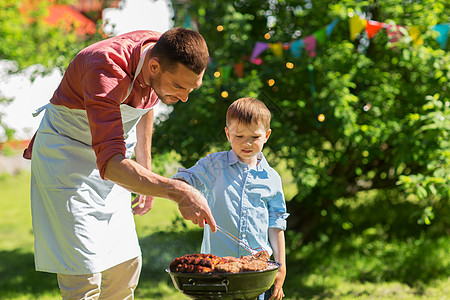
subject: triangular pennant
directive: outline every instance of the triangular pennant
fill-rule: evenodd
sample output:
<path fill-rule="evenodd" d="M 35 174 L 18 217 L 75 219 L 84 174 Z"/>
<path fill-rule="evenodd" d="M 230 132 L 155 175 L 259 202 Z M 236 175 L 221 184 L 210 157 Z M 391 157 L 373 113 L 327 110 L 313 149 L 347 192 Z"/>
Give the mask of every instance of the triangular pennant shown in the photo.
<path fill-rule="evenodd" d="M 283 46 L 281 42 L 277 42 L 279 43 L 271 43 L 270 42 L 269 47 L 276 57 L 282 58 L 283 54 Z"/>
<path fill-rule="evenodd" d="M 242 78 L 243 77 L 244 65 L 242 61 L 240 62 L 233 65 L 233 66 L 238 78 Z"/>
<path fill-rule="evenodd" d="M 375 21 L 370 20 L 368 21 L 367 21 L 365 29 L 367 33 L 369 39 L 373 38 L 383 27 L 383 23 Z"/>
<path fill-rule="evenodd" d="M 438 32 L 439 32 L 439 37 L 438 35 L 437 40 L 440 45 L 441 49 L 445 49 L 446 47 L 449 35 L 450 27 L 450 23 L 440 23 L 442 24 L 438 24 L 432 27 L 432 29 Z"/>
<path fill-rule="evenodd" d="M 230 65 L 226 65 L 222 67 L 222 77 L 224 82 L 227 82 L 231 72 L 232 68 L 232 66 Z"/>
<path fill-rule="evenodd" d="M 421 26 L 413 25 L 414 26 L 409 26 L 408 29 L 409 34 L 411 37 L 414 45 L 418 46 L 423 44 L 423 39 L 421 36 L 422 30 Z"/>
<path fill-rule="evenodd" d="M 339 19 L 337 18 L 335 19 L 331 22 L 331 23 L 326 26 L 326 32 L 327 36 L 330 36 L 335 27 L 339 21 Z"/>
<path fill-rule="evenodd" d="M 387 35 L 390 40 L 391 43 L 395 43 L 396 42 L 404 35 L 401 28 L 405 28 L 405 26 L 399 25 L 386 25 L 386 29 Z"/>
<path fill-rule="evenodd" d="M 188 13 L 187 12 L 184 19 L 184 23 L 183 27 L 190 29 L 192 29 L 191 24 L 192 20 L 190 14 Z"/>
<path fill-rule="evenodd" d="M 350 31 L 350 40 L 352 41 L 356 39 L 360 32 L 364 30 L 367 22 L 365 19 L 361 19 L 358 15 L 354 15 L 349 19 Z"/>
<path fill-rule="evenodd" d="M 321 29 L 320 29 L 313 33 L 313 34 L 315 37 L 318 43 L 324 43 L 326 40 L 326 29 L 325 27 Z"/>
<path fill-rule="evenodd" d="M 314 35 L 309 35 L 311 36 L 308 36 L 303 39 L 304 43 L 304 47 L 305 49 L 308 53 L 310 57 L 314 57 L 316 56 L 316 52 L 315 52 L 317 45 L 317 41 Z"/>
<path fill-rule="evenodd" d="M 261 42 L 256 42 L 253 50 L 251 56 L 251 61 L 256 60 L 257 57 L 264 51 L 269 48 L 269 45 L 267 43 Z"/>
<path fill-rule="evenodd" d="M 300 40 L 294 40 L 290 45 L 290 50 L 291 54 L 294 58 L 298 58 L 301 57 L 303 45 L 304 45 L 303 39 L 298 39 Z"/>

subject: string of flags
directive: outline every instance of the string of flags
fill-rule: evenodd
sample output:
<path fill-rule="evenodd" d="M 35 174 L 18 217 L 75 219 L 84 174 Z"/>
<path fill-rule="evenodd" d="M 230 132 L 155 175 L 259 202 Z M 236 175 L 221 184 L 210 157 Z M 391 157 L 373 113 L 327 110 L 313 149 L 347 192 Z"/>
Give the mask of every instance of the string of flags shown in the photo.
<path fill-rule="evenodd" d="M 315 57 L 318 45 L 324 43 L 331 34 L 340 20 L 336 18 L 331 23 L 316 31 L 312 34 L 300 39 L 296 39 L 288 42 L 279 42 L 271 43 L 259 41 L 255 42 L 252 52 L 249 58 L 244 58 L 257 65 L 262 64 L 262 60 L 259 56 L 269 48 L 274 55 L 281 58 L 288 49 L 293 58 L 300 58 L 305 50 L 310 57 Z M 422 33 L 426 30 L 426 26 L 414 25 L 410 26 L 400 25 L 393 25 L 385 22 L 381 22 L 373 20 L 367 20 L 359 15 L 354 13 L 349 13 L 349 37 L 352 42 L 363 33 L 369 40 L 375 37 L 383 29 L 385 29 L 390 42 L 393 43 L 399 40 L 402 36 L 409 35 L 414 45 L 419 45 L 423 44 Z M 442 50 L 446 49 L 450 31 L 450 23 L 440 23 L 430 27 L 430 29 L 439 32 L 436 39 Z M 233 69 L 238 77 L 242 79 L 244 72 L 244 67 L 243 60 L 232 65 L 221 67 L 217 77 L 221 76 L 225 82 L 230 74 L 230 70 Z M 184 23 L 184 27 L 198 30 L 198 25 L 188 12 L 185 17 Z M 223 30 L 223 26 L 219 25 L 216 30 L 220 31 Z M 287 63 L 286 67 L 291 68 L 292 63 Z"/>
<path fill-rule="evenodd" d="M 277 42 L 279 43 L 270 43 L 258 41 L 255 44 L 250 59 L 251 62 L 258 65 L 262 63 L 262 59 L 258 56 L 269 48 L 275 56 L 281 57 L 283 54 L 283 50 L 289 50 L 291 54 L 294 58 L 300 58 L 304 49 L 310 57 L 315 57 L 318 44 L 325 42 L 327 37 L 330 36 L 336 25 L 340 19 L 335 19 L 334 21 L 310 35 L 301 39 L 297 39 L 287 43 Z M 385 29 L 390 42 L 395 42 L 408 33 L 411 37 L 414 45 L 419 45 L 423 44 L 423 40 L 421 34 L 425 28 L 417 25 L 410 26 L 398 25 L 392 25 L 387 23 L 370 20 L 365 19 L 356 14 L 351 14 L 349 17 L 350 41 L 354 41 L 364 30 L 370 40 L 383 29 Z M 450 23 L 443 23 L 432 26 L 431 29 L 438 32 L 437 41 L 442 49 L 446 49 L 450 28 Z"/>
<path fill-rule="evenodd" d="M 318 45 L 325 43 L 327 39 L 331 34 L 340 20 L 337 18 L 324 27 L 305 37 L 287 42 L 278 42 L 272 43 L 256 41 L 250 56 L 242 58 L 248 60 L 254 64 L 260 65 L 263 61 L 259 56 L 268 49 L 276 56 L 282 58 L 285 51 L 289 51 L 293 58 L 300 58 L 304 51 L 311 57 L 315 57 Z M 371 20 L 367 20 L 356 14 L 351 13 L 349 16 L 349 37 L 352 42 L 361 35 L 367 43 L 384 29 L 390 42 L 395 43 L 403 36 L 409 35 L 414 46 L 423 45 L 422 33 L 428 28 L 425 26 L 409 26 L 392 24 Z M 222 86 L 221 96 L 226 99 L 228 96 L 225 86 L 233 68 L 238 78 L 244 77 L 244 62 L 242 60 L 232 65 L 215 66 L 214 77 L 219 78 Z M 442 23 L 429 27 L 438 33 L 436 40 L 442 49 L 446 49 L 450 31 L 450 23 Z M 184 25 L 184 27 L 198 30 L 198 24 L 187 14 Z M 311 89 L 311 93 L 314 101 L 314 84 L 313 67 L 309 63 L 308 68 L 310 77 Z M 319 122 L 324 122 L 326 116 L 315 108 L 315 113 Z M 274 79 L 269 79 L 267 83 L 275 90 L 277 89 Z M 371 107 L 370 102 L 364 106 L 364 111 L 368 111 Z M 286 67 L 290 69 L 294 68 L 293 63 L 287 62 Z M 216 30 L 223 31 L 223 25 L 219 25 Z M 266 39 L 271 38 L 268 33 Z M 214 64 L 211 59 L 212 67 Z M 363 44 L 363 38 L 360 43 Z"/>

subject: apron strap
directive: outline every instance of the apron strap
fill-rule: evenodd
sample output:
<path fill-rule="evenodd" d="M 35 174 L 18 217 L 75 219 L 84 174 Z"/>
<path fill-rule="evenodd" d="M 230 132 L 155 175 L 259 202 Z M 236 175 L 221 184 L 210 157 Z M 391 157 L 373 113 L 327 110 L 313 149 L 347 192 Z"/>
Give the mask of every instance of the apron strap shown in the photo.
<path fill-rule="evenodd" d="M 125 101 L 127 99 L 131 92 L 135 81 L 139 74 L 141 70 L 145 60 L 146 54 L 151 47 L 149 46 L 147 47 L 146 47 L 142 53 L 137 67 L 136 72 L 132 81 L 128 89 L 127 94 L 124 99 L 123 101 Z"/>
<path fill-rule="evenodd" d="M 24 151 L 22 156 L 23 156 L 24 159 L 30 160 L 32 156 L 32 150 L 37 131 L 34 134 L 27 147 Z M 34 112 L 32 114 L 33 117 L 36 117 L 50 105 L 50 103 L 47 103 L 47 104 L 40 107 Z"/>

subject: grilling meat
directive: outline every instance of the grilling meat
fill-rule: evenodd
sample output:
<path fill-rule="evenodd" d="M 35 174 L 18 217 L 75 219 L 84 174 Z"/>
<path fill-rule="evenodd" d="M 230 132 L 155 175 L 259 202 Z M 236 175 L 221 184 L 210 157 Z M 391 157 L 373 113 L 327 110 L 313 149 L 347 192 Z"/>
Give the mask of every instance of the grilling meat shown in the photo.
<path fill-rule="evenodd" d="M 268 261 L 270 258 L 270 257 L 267 251 L 266 250 L 262 250 L 258 252 L 254 255 L 254 258 L 264 261 Z"/>
<path fill-rule="evenodd" d="M 269 265 L 267 261 L 269 259 L 267 252 L 264 251 L 267 255 L 260 255 L 259 258 L 248 256 L 243 256 L 239 258 L 231 257 L 221 257 L 210 254 L 188 254 L 173 260 L 168 268 L 173 272 L 190 273 L 210 273 L 214 272 L 227 273 L 234 273 L 263 270 L 267 269 Z"/>
<path fill-rule="evenodd" d="M 177 258 L 172 261 L 169 267 L 172 272 L 193 273 L 207 273 L 212 272 L 216 264 L 220 261 L 220 257 L 214 255 L 208 254 L 190 254 Z"/>

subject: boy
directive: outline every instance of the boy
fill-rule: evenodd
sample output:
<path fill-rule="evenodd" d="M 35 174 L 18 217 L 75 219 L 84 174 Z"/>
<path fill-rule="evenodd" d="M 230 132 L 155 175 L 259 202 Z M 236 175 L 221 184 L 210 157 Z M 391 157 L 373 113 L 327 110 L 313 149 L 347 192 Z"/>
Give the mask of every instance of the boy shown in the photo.
<path fill-rule="evenodd" d="M 217 223 L 253 248 L 263 247 L 271 256 L 273 252 L 274 259 L 282 264 L 277 274 L 271 299 L 280 299 L 284 296 L 282 287 L 286 274 L 284 233 L 287 217 L 285 200 L 283 195 L 281 179 L 277 172 L 270 167 L 261 151 L 271 133 L 270 124 L 271 114 L 267 107 L 259 100 L 252 98 L 241 98 L 232 103 L 227 111 L 225 132 L 228 140 L 231 144 L 232 150 L 228 151 L 213 153 L 199 160 L 196 165 L 188 169 L 180 168 L 172 178 L 183 180 L 198 189 L 206 198 Z M 207 225 L 204 230 L 201 252 L 213 254 L 219 256 L 230 256 L 239 257 L 248 254 L 244 249 L 238 246 L 221 233 L 213 234 Z M 263 293 L 258 299 L 265 299 Z"/>

